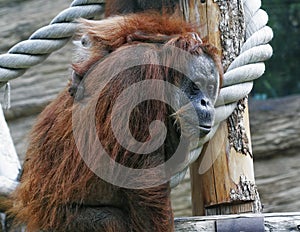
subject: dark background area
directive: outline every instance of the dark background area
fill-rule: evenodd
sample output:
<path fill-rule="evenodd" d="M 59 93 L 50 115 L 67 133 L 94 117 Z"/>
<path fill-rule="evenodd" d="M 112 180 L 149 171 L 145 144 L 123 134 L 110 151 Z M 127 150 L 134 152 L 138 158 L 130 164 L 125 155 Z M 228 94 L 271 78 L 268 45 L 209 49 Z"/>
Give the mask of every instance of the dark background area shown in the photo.
<path fill-rule="evenodd" d="M 279 97 L 300 93 L 300 80 L 299 76 L 300 70 L 299 60 L 300 54 L 300 0 L 264 0 L 261 7 L 268 12 L 269 17 L 269 21 L 268 25 L 274 30 L 274 38 L 271 43 L 274 51 L 274 55 L 270 60 L 266 62 L 266 74 L 258 80 L 254 82 L 255 84 L 252 94 L 255 98 L 260 99 Z"/>

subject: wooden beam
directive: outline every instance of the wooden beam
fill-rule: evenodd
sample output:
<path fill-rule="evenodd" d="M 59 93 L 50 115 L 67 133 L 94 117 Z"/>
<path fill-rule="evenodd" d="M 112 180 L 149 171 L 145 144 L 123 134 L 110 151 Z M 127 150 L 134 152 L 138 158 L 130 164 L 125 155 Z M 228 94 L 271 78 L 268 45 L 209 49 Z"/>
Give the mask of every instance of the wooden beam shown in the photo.
<path fill-rule="evenodd" d="M 182 218 L 175 218 L 175 231 L 179 232 L 183 232 L 187 231 L 192 232 L 196 232 L 217 231 L 217 222 L 224 221 L 245 219 L 249 219 L 255 221 L 256 218 L 263 217 L 264 221 L 263 226 L 265 232 L 278 231 L 300 231 L 300 212 L 295 212 L 293 213 L 282 213 L 260 214 L 241 214 L 235 215 L 213 216 L 198 217 Z M 259 224 L 261 220 L 257 220 Z"/>
<path fill-rule="evenodd" d="M 194 216 L 242 213 L 251 212 L 259 212 L 261 208 L 258 193 L 254 181 L 254 174 L 250 134 L 248 109 L 246 101 L 241 101 L 237 109 L 229 120 L 221 123 L 218 130 L 215 135 L 204 148 L 200 157 L 191 167 L 192 203 Z M 202 1 L 190 0 L 188 5 L 190 9 L 184 11 L 186 19 L 198 26 L 201 37 L 205 37 L 208 41 L 220 50 L 220 56 L 223 55 L 223 63 L 225 70 L 228 65 L 239 53 L 240 46 L 243 42 L 244 36 L 244 27 L 241 1 L 223 1 L 219 2 L 211 0 Z M 228 40 L 234 44 L 230 47 L 226 47 Z M 225 4 L 221 12 L 219 4 Z M 234 52 L 228 52 L 231 48 Z M 238 147 L 242 142 L 242 148 Z"/>

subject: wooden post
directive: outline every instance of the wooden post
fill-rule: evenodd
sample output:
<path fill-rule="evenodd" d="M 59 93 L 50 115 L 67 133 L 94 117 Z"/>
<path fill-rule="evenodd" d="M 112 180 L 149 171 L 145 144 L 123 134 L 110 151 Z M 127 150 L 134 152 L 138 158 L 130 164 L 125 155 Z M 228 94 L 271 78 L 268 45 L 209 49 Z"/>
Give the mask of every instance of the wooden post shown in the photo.
<path fill-rule="evenodd" d="M 218 130 L 213 138 L 205 146 L 199 159 L 190 167 L 192 187 L 193 216 L 227 214 L 233 214 L 251 212 L 260 212 L 261 208 L 259 197 L 254 181 L 254 174 L 249 124 L 247 104 L 247 99 L 241 101 L 232 116 L 226 121 L 221 123 Z M 185 19 L 197 24 L 202 38 L 206 37 L 210 43 L 219 48 L 222 53 L 223 66 L 225 70 L 235 57 L 239 54 L 239 50 L 243 41 L 245 32 L 244 28 L 242 3 L 238 0 L 228 1 L 218 1 L 208 0 L 204 1 L 194 0 L 187 0 L 182 4 Z M 231 46 L 227 45 L 230 40 Z"/>
<path fill-rule="evenodd" d="M 198 217 L 180 218 L 175 219 L 175 232 L 183 232 L 187 231 L 192 232 L 222 231 L 262 231 L 264 227 L 264 231 L 300 231 L 300 212 L 294 212 L 292 213 L 281 213 L 263 214 L 259 215 L 255 214 L 239 214 L 235 215 L 213 216 Z M 227 225 L 226 229 L 223 227 L 226 223 Z M 228 229 L 228 224 L 230 226 Z M 227 230 L 230 228 L 232 230 Z"/>

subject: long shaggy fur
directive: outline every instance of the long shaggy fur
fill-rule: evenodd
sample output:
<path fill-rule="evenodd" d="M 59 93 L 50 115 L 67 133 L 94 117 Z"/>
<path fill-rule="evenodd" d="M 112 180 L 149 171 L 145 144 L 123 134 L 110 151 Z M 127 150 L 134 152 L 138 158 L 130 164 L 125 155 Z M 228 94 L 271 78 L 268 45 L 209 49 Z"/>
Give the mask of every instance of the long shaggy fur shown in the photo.
<path fill-rule="evenodd" d="M 79 32 L 79 36 L 85 35 L 88 41 L 88 47 L 83 48 L 85 54 L 87 53 L 90 59 L 85 59 L 73 64 L 73 69 L 81 76 L 83 76 L 93 63 L 125 44 L 134 39 L 136 33 L 141 33 L 151 35 L 178 35 L 195 31 L 193 27 L 181 19 L 180 18 L 166 15 L 163 16 L 157 12 L 153 11 L 154 12 L 131 14 L 124 16 L 117 16 L 98 21 L 81 20 L 81 31 Z M 78 50 L 79 54 L 83 53 L 82 50 Z M 150 41 L 153 43 L 162 41 Z"/>
<path fill-rule="evenodd" d="M 40 115 L 31 134 L 29 147 L 27 153 L 20 185 L 13 196 L 15 201 L 11 212 L 15 217 L 17 222 L 26 224 L 28 231 L 73 231 L 76 224 L 76 231 L 173 231 L 173 219 L 170 201 L 170 190 L 168 182 L 156 187 L 137 190 L 121 188 L 107 183 L 94 174 L 85 163 L 79 153 L 73 136 L 72 113 L 75 107 L 79 107 L 65 89 Z M 149 54 L 143 58 L 155 63 L 159 49 L 155 44 L 144 43 L 145 41 L 132 41 L 127 39 L 134 34 L 144 34 L 173 36 L 165 44 L 177 47 L 196 55 L 207 53 L 217 61 L 215 49 L 210 46 L 201 43 L 188 33 L 193 31 L 192 27 L 182 21 L 156 14 L 134 14 L 124 17 L 117 17 L 97 22 L 87 21 L 83 22 L 82 33 L 88 35 L 91 45 L 87 47 L 88 55 L 86 59 L 73 64 L 74 70 L 81 75 L 86 75 L 86 96 L 90 96 L 92 101 L 96 101 L 95 121 L 98 138 L 92 138 L 92 132 L 82 135 L 80 141 L 88 144 L 86 152 L 90 154 L 95 163 L 101 162 L 101 155 L 94 145 L 99 139 L 111 158 L 128 167 L 139 169 L 153 167 L 163 163 L 169 157 L 166 150 L 174 145 L 167 142 L 155 152 L 143 156 L 127 151 L 116 140 L 111 129 L 111 118 L 112 108 L 119 94 L 128 87 L 137 82 L 149 79 L 163 80 L 172 83 L 180 83 L 180 75 L 174 76 L 171 71 L 156 65 L 146 65 L 129 69 L 117 75 L 100 93 L 94 95 L 90 94 L 97 90 L 89 78 L 97 78 L 90 69 L 97 71 L 99 77 L 108 70 L 113 70 L 116 65 L 121 66 L 126 64 L 126 58 L 135 56 L 130 48 L 142 44 L 149 47 Z M 156 101 L 147 101 L 137 107 L 131 114 L 131 132 L 138 141 L 147 141 L 151 139 L 149 133 L 149 124 L 155 120 L 159 120 L 168 123 L 171 112 L 166 105 Z M 89 217 L 91 221 L 81 221 L 81 214 L 88 207 L 106 207 L 118 209 L 114 213 L 120 212 L 120 226 L 109 220 L 107 226 L 97 230 L 96 223 L 93 219 L 95 215 Z M 83 114 L 82 120 L 76 123 L 83 127 L 90 127 L 91 122 L 86 121 Z M 179 57 L 173 57 L 170 53 L 169 62 L 174 62 Z M 130 102 L 126 101 L 124 105 L 124 112 Z M 160 178 L 154 172 L 152 178 Z M 150 177 L 140 177 L 146 181 Z M 117 170 L 114 177 L 118 178 Z M 182 65 L 188 65 L 183 61 Z M 161 92 L 161 88 L 156 91 Z"/>

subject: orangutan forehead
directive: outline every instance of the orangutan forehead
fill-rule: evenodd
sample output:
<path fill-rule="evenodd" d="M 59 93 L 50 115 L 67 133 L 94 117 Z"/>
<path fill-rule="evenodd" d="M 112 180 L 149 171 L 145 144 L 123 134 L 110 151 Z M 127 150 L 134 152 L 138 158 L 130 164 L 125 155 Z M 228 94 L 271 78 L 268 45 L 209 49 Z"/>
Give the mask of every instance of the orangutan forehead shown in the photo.
<path fill-rule="evenodd" d="M 201 55 L 194 59 L 193 60 L 190 64 L 189 69 L 190 70 L 189 74 L 191 79 L 203 79 L 203 78 L 209 81 L 210 80 L 216 80 L 214 79 L 218 78 L 218 70 L 212 58 L 206 54 L 201 54 Z"/>

